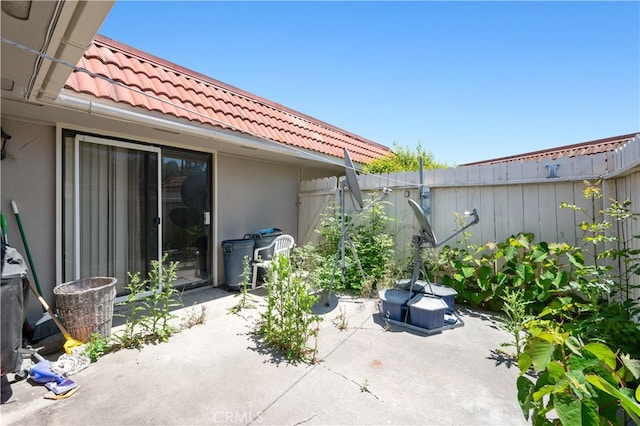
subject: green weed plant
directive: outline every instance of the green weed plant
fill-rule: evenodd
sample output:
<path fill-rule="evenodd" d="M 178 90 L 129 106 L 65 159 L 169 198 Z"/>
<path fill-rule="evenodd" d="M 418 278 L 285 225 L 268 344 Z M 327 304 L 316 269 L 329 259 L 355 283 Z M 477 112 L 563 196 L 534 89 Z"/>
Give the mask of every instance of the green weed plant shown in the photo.
<path fill-rule="evenodd" d="M 229 309 L 229 313 L 239 313 L 242 309 L 255 307 L 254 301 L 251 297 L 248 291 L 251 284 L 252 279 L 251 274 L 251 261 L 249 256 L 244 256 L 243 261 L 243 266 L 242 281 L 240 284 L 240 291 L 237 296 L 239 299 L 238 303 Z"/>
<path fill-rule="evenodd" d="M 172 262 L 166 265 L 166 256 L 160 261 L 152 261 L 152 266 L 146 279 L 142 279 L 139 272 L 134 274 L 129 273 L 130 281 L 126 287 L 128 291 L 127 299 L 118 305 L 127 307 L 127 314 L 122 315 L 125 319 L 125 325 L 121 333 L 115 335 L 117 346 L 125 348 L 139 348 L 146 343 L 166 342 L 172 334 L 176 333 L 179 329 L 170 325 L 169 321 L 177 316 L 171 313 L 172 308 L 178 308 L 183 306 L 182 302 L 176 297 L 177 292 L 171 284 L 176 278 L 177 262 Z"/>
<path fill-rule="evenodd" d="M 530 336 L 519 360 L 520 376 L 517 380 L 518 400 L 526 419 L 531 419 L 532 425 L 548 425 L 561 424 L 565 426 L 600 425 L 617 425 L 640 424 L 640 365 L 640 361 L 620 352 L 614 352 L 606 344 L 598 342 L 583 343 L 582 339 L 565 330 L 557 322 L 537 319 L 528 324 Z M 538 375 L 535 381 L 525 375 L 532 366 Z"/>
<path fill-rule="evenodd" d="M 317 338 L 319 327 L 314 326 L 323 319 L 312 313 L 312 307 L 318 302 L 319 297 L 312 294 L 309 287 L 299 271 L 294 267 L 289 257 L 276 255 L 266 273 L 267 306 L 261 316 L 258 328 L 258 333 L 266 343 L 283 353 L 289 362 L 293 363 L 310 361 L 316 358 L 317 344 L 314 349 L 308 346 L 309 338 Z"/>
<path fill-rule="evenodd" d="M 503 301 L 503 307 L 504 317 L 500 319 L 498 324 L 500 328 L 506 331 L 512 335 L 513 341 L 501 345 L 504 347 L 512 346 L 516 352 L 515 354 L 516 358 L 521 356 L 523 352 L 523 348 L 526 341 L 526 325 L 536 317 L 527 313 L 527 306 L 529 303 L 525 298 L 524 293 L 520 290 L 507 290 L 502 297 Z"/>
<path fill-rule="evenodd" d="M 89 340 L 84 345 L 84 354 L 89 358 L 91 362 L 97 362 L 98 358 L 107 353 L 111 350 L 108 338 L 103 337 L 97 333 L 92 333 Z"/>
<path fill-rule="evenodd" d="M 324 216 L 317 231 L 321 237 L 319 244 L 308 245 L 297 250 L 295 257 L 299 263 L 303 263 L 310 280 L 316 288 L 327 290 L 333 281 L 333 290 L 350 292 L 365 296 L 375 293 L 376 288 L 386 288 L 396 270 L 394 258 L 395 252 L 395 239 L 388 231 L 390 223 L 394 220 L 386 214 L 386 206 L 389 202 L 368 200 L 372 205 L 353 217 L 347 215 L 345 219 L 346 230 L 365 276 L 363 277 L 355 257 L 349 245 L 345 246 L 345 260 L 344 281 L 339 249 L 341 234 L 341 214 L 338 208 Z M 338 264 L 334 271 L 336 259 Z"/>

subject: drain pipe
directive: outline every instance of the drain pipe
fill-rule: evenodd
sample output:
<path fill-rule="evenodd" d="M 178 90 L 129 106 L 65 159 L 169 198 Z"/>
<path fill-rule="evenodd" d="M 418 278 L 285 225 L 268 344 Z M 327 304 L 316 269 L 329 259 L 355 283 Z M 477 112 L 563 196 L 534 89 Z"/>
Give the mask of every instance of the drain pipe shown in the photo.
<path fill-rule="evenodd" d="M 300 157 L 304 155 L 302 150 L 296 150 L 279 143 L 270 141 L 254 136 L 241 136 L 211 128 L 203 128 L 157 117 L 149 113 L 142 113 L 125 109 L 62 93 L 58 96 L 53 105 L 115 120 L 145 125 L 154 128 L 209 139 L 213 139 L 232 144 L 283 154 Z M 309 154 L 309 159 L 319 160 Z"/>

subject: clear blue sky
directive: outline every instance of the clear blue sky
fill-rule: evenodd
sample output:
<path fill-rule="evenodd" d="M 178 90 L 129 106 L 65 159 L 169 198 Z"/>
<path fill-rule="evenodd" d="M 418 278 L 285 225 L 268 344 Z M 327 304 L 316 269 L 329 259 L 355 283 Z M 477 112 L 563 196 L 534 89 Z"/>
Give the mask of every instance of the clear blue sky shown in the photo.
<path fill-rule="evenodd" d="M 640 131 L 640 2 L 309 2 L 117 1 L 99 31 L 106 36 L 296 110 L 390 147 L 395 143 L 412 149 L 419 143 L 439 161 L 452 165 L 517 154 Z"/>

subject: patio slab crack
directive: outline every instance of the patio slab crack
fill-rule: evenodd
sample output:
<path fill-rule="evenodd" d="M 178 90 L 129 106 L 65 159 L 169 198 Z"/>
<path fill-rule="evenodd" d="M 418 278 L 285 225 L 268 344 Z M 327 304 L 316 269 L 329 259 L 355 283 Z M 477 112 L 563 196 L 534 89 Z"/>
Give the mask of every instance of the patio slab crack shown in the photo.
<path fill-rule="evenodd" d="M 334 374 L 343 378 L 348 381 L 352 382 L 353 383 L 360 388 L 361 392 L 365 392 L 371 395 L 377 399 L 378 401 L 385 402 L 380 398 L 374 393 L 369 390 L 366 384 L 362 384 L 350 378 L 343 374 L 331 369 L 331 368 L 325 366 L 321 366 L 325 369 L 333 374 Z"/>
<path fill-rule="evenodd" d="M 313 415 L 306 419 L 296 423 L 295 422 L 293 426 L 295 426 L 307 423 L 319 416 L 324 415 L 325 412 L 321 412 L 323 413 L 317 413 Z"/>

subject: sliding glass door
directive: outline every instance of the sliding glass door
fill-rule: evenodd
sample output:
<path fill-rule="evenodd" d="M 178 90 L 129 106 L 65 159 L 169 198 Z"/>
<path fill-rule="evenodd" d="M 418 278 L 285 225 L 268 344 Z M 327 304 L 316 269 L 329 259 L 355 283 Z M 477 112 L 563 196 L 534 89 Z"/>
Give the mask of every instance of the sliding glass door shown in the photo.
<path fill-rule="evenodd" d="M 153 147 L 97 138 L 83 135 L 65 138 L 65 169 L 64 178 L 65 186 L 64 223 L 65 227 L 64 250 L 64 277 L 66 281 L 93 276 L 112 276 L 118 279 L 118 294 L 123 294 L 128 280 L 128 273 L 140 272 L 145 278 L 152 260 L 161 258 L 160 169 L 160 149 Z"/>
<path fill-rule="evenodd" d="M 63 168 L 64 195 L 63 216 L 64 235 L 63 242 L 63 280 L 67 281 L 96 276 L 109 276 L 118 278 L 117 291 L 119 296 L 126 294 L 125 288 L 129 280 L 129 273 L 139 273 L 146 278 L 152 261 L 166 257 L 168 261 L 178 262 L 177 278 L 172 285 L 183 287 L 201 285 L 210 281 L 211 173 L 211 154 L 164 147 L 158 147 L 71 133 L 64 133 Z"/>
<path fill-rule="evenodd" d="M 162 176 L 163 252 L 169 260 L 178 262 L 175 286 L 190 286 L 208 282 L 210 273 L 209 251 L 210 229 L 210 158 L 209 154 L 166 148 L 162 149 Z"/>

